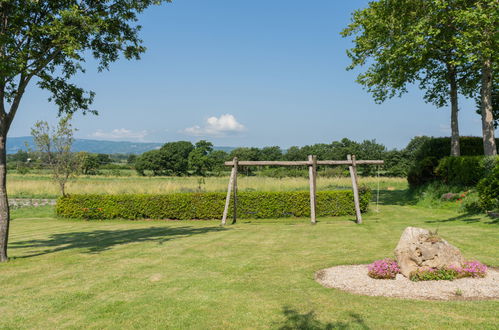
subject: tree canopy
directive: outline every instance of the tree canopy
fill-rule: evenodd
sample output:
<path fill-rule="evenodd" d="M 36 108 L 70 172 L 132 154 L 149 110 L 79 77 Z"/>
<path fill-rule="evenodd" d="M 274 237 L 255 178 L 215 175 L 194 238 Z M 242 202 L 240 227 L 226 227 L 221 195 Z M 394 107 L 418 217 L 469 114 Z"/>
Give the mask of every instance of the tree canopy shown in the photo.
<path fill-rule="evenodd" d="M 0 0 L 0 263 L 7 260 L 7 244 L 10 218 L 6 188 L 6 160 L 5 147 L 8 131 L 20 106 L 21 100 L 30 82 L 35 81 L 39 87 L 48 91 L 50 95 L 49 100 L 57 105 L 59 114 L 69 114 L 78 111 L 97 113 L 91 106 L 94 96 L 93 91 L 86 91 L 69 80 L 77 74 L 84 72 L 85 58 L 90 56 L 96 59 L 99 70 L 108 70 L 111 63 L 122 57 L 129 59 L 138 59 L 145 49 L 139 36 L 138 14 L 151 5 L 171 0 L 112 0 L 106 1 L 84 0 Z"/>
<path fill-rule="evenodd" d="M 400 96 L 408 91 L 408 85 L 419 83 L 420 88 L 424 91 L 424 100 L 441 107 L 451 103 L 452 155 L 459 155 L 458 102 L 458 93 L 471 98 L 480 91 L 480 58 L 479 54 L 490 54 L 490 36 L 484 37 L 487 28 L 481 27 L 480 15 L 498 16 L 491 10 L 498 5 L 496 0 L 381 0 L 370 2 L 367 8 L 355 11 L 352 16 L 352 22 L 342 33 L 343 37 L 354 36 L 354 45 L 347 53 L 352 62 L 348 69 L 367 66 L 366 70 L 358 75 L 357 80 L 372 94 L 375 101 L 379 103 L 396 96 Z M 482 3 L 488 3 L 487 10 L 475 10 Z M 492 27 L 491 18 L 487 17 L 485 26 Z"/>

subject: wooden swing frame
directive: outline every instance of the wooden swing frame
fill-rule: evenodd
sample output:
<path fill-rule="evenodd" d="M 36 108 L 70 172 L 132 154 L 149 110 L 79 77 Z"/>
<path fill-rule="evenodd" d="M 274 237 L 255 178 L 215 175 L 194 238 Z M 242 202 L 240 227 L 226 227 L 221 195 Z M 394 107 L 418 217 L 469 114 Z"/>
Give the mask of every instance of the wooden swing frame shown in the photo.
<path fill-rule="evenodd" d="M 310 200 L 310 209 L 311 223 L 316 224 L 316 202 L 317 186 L 316 182 L 317 178 L 317 165 L 348 165 L 351 179 L 356 215 L 356 224 L 362 224 L 362 217 L 360 207 L 359 192 L 358 188 L 357 165 L 384 165 L 384 160 L 356 160 L 355 155 L 347 155 L 347 160 L 328 160 L 318 161 L 316 155 L 309 155 L 307 161 L 239 161 L 236 156 L 232 161 L 223 163 L 226 166 L 231 166 L 232 168 L 227 191 L 226 201 L 221 224 L 222 226 L 226 224 L 230 202 L 231 194 L 233 194 L 234 201 L 233 206 L 233 220 L 232 224 L 236 223 L 237 219 L 237 193 L 238 187 L 237 182 L 238 166 L 308 166 L 309 172 Z"/>

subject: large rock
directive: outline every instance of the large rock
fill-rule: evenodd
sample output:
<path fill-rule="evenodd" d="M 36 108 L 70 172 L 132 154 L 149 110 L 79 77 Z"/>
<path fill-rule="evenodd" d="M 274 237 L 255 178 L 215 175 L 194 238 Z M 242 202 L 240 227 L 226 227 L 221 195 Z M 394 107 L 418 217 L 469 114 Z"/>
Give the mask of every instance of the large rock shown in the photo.
<path fill-rule="evenodd" d="M 408 278 L 414 272 L 423 267 L 441 268 L 449 266 L 454 266 L 458 267 L 462 266 L 464 260 L 459 249 L 427 230 L 421 228 L 411 227 L 407 227 L 404 231 L 395 250 L 395 254 L 401 273 Z"/>

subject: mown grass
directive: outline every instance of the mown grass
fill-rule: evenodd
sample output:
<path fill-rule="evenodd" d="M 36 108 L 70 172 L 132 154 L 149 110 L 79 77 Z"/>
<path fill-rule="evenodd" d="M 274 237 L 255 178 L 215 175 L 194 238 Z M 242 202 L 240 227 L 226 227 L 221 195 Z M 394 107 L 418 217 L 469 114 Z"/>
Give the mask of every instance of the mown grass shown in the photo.
<path fill-rule="evenodd" d="M 216 221 L 81 221 L 55 219 L 51 207 L 16 210 L 13 214 L 10 247 L 11 262 L 0 265 L 2 292 L 0 299 L 0 328 L 79 328 L 102 329 L 208 328 L 253 329 L 275 328 L 288 329 L 343 329 L 414 328 L 497 329 L 499 301 L 421 301 L 353 295 L 339 290 L 323 288 L 312 279 L 316 271 L 333 265 L 366 263 L 391 255 L 402 231 L 407 226 L 419 226 L 439 231 L 442 236 L 460 248 L 467 258 L 475 258 L 489 265 L 499 266 L 497 250 L 498 222 L 484 216 L 459 214 L 455 209 L 428 209 L 410 205 L 410 201 L 401 200 L 402 191 L 384 190 L 380 213 L 372 212 L 364 215 L 364 225 L 356 225 L 351 217 L 323 218 L 313 227 L 308 219 L 243 221 L 221 229 Z"/>
<path fill-rule="evenodd" d="M 69 182 L 67 188 L 69 194 L 81 193 L 98 194 L 145 193 L 155 194 L 177 192 L 208 191 L 226 191 L 228 183 L 228 177 L 150 177 L 130 176 L 126 177 L 118 176 L 81 176 Z M 10 197 L 41 198 L 54 198 L 59 196 L 58 185 L 51 180 L 51 176 L 46 174 L 28 174 L 24 175 L 16 174 L 10 174 L 8 178 L 8 191 Z M 285 191 L 308 190 L 309 185 L 308 178 L 285 178 L 281 179 L 255 176 L 241 176 L 237 179 L 240 191 Z M 360 183 L 367 185 L 374 189 L 379 185 L 383 189 L 390 187 L 400 189 L 404 189 L 407 185 L 405 178 L 375 177 L 360 177 Z M 318 190 L 327 190 L 351 187 L 350 177 L 318 177 Z"/>

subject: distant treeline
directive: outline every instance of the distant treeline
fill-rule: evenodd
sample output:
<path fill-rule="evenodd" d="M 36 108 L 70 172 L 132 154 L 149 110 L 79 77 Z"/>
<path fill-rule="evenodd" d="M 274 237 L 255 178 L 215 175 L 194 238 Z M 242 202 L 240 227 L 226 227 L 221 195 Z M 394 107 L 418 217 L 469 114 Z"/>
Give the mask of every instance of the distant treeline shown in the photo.
<path fill-rule="evenodd" d="M 85 152 L 78 152 L 80 173 L 86 175 L 94 175 L 99 174 L 101 170 L 116 170 L 133 169 L 140 175 L 164 176 L 169 175 L 177 176 L 194 175 L 206 176 L 211 175 L 220 175 L 229 169 L 223 163 L 236 157 L 240 160 L 250 160 L 254 161 L 265 160 L 306 160 L 309 155 L 317 155 L 319 160 L 346 160 L 348 154 L 355 154 L 358 159 L 380 159 L 385 161 L 385 165 L 381 167 L 379 173 L 385 176 L 406 176 L 415 158 L 415 153 L 428 137 L 414 137 L 405 149 L 397 150 L 389 150 L 383 145 L 373 140 L 358 142 L 345 138 L 339 141 L 304 146 L 302 147 L 294 146 L 284 151 L 279 146 L 273 146 L 260 148 L 252 147 L 242 147 L 234 149 L 230 152 L 214 150 L 212 142 L 202 140 L 194 144 L 187 141 L 170 142 L 165 144 L 159 149 L 145 152 L 139 156 L 120 154 L 93 154 Z M 8 164 L 11 169 L 17 169 L 20 173 L 35 169 L 44 169 L 43 155 L 30 152 L 20 151 L 15 154 L 8 155 Z M 240 173 L 250 175 L 259 175 L 276 177 L 295 176 L 307 176 L 306 168 L 275 167 L 267 166 L 265 167 L 243 167 Z M 336 167 L 319 167 L 319 175 L 328 176 L 346 175 L 346 168 L 340 166 Z M 360 166 L 361 175 L 372 175 L 377 174 L 378 168 L 374 166 Z"/>

